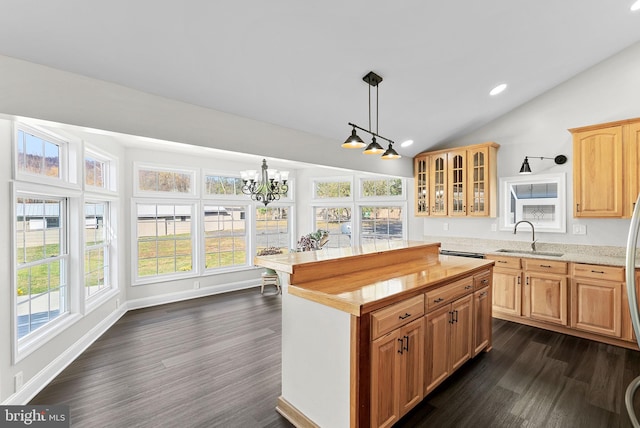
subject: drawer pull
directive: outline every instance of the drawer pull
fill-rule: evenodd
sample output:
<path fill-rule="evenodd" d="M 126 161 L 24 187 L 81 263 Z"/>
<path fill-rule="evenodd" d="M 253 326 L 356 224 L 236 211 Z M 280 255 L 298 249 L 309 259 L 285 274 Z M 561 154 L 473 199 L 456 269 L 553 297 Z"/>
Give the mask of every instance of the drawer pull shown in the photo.
<path fill-rule="evenodd" d="M 441 298 L 441 297 L 436 299 L 435 298 L 434 303 L 439 303 L 445 300 L 443 299 L 445 298 Z"/>
<path fill-rule="evenodd" d="M 497 260 L 498 263 L 502 263 L 505 264 L 509 262 L 502 260 L 501 260 Z"/>
<path fill-rule="evenodd" d="M 483 297 L 487 295 L 487 291 L 485 291 L 481 293 L 478 295 L 481 297 Z"/>
<path fill-rule="evenodd" d="M 466 290 L 468 290 L 473 288 L 473 287 L 472 285 L 468 285 L 463 288 Z"/>
<path fill-rule="evenodd" d="M 400 339 L 397 339 L 399 343 L 400 341 L 400 348 L 399 346 L 398 352 L 399 354 L 403 354 L 403 348 L 404 342 L 402 338 L 398 338 Z"/>
<path fill-rule="evenodd" d="M 400 315 L 399 318 L 400 319 L 404 320 L 405 319 L 410 317 L 412 315 L 408 313 L 406 311 L 404 315 Z"/>
<path fill-rule="evenodd" d="M 602 271 L 591 270 L 592 273 L 604 274 L 606 272 Z"/>
<path fill-rule="evenodd" d="M 454 322 L 458 322 L 458 312 L 459 311 L 455 310 L 453 312 L 455 316 L 455 317 L 453 321 Z"/>
<path fill-rule="evenodd" d="M 406 341 L 406 345 L 404 346 L 404 350 L 408 352 L 409 350 L 409 336 L 406 336 L 405 334 L 404 338 Z"/>
<path fill-rule="evenodd" d="M 539 266 L 545 268 L 550 268 L 553 266 L 549 265 L 544 265 L 540 264 Z"/>
<path fill-rule="evenodd" d="M 452 324 L 453 324 L 454 320 L 453 319 L 453 311 L 450 311 L 449 314 L 449 323 Z"/>

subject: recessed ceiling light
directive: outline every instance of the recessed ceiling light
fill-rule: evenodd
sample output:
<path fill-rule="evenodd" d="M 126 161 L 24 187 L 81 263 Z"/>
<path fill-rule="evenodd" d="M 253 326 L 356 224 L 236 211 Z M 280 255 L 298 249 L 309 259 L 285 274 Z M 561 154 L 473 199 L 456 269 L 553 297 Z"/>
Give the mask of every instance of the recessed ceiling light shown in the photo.
<path fill-rule="evenodd" d="M 632 4 L 630 8 L 631 11 L 636 11 L 640 10 L 640 0 L 638 0 Z"/>
<path fill-rule="evenodd" d="M 413 144 L 415 142 L 412 140 L 407 140 L 401 143 L 401 147 L 407 147 Z"/>
<path fill-rule="evenodd" d="M 507 84 L 504 84 L 504 83 L 495 87 L 491 90 L 489 94 L 492 96 L 493 96 L 497 95 L 501 93 L 507 88 Z"/>

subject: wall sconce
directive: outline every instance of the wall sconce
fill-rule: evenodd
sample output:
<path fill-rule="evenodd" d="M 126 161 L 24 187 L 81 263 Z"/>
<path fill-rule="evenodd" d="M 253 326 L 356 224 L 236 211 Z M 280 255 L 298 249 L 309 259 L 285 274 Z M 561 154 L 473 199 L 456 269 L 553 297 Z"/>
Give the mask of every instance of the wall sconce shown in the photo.
<path fill-rule="evenodd" d="M 559 165 L 563 164 L 567 162 L 567 157 L 564 155 L 558 155 L 554 158 L 544 157 L 540 157 L 536 156 L 531 158 L 538 158 L 542 160 L 545 159 L 549 159 L 554 160 L 555 163 Z M 527 158 L 532 156 L 525 156 L 525 158 L 521 166 L 519 173 L 524 175 L 525 174 L 531 174 L 532 172 Z"/>

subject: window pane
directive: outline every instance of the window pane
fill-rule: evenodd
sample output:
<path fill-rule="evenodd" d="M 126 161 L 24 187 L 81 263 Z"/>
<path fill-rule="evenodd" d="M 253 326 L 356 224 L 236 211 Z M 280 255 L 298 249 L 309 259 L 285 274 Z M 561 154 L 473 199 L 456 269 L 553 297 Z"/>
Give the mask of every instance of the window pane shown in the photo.
<path fill-rule="evenodd" d="M 163 170 L 141 169 L 138 170 L 138 190 L 143 191 L 177 193 L 191 193 L 192 189 L 192 174 L 189 172 L 179 172 Z"/>
<path fill-rule="evenodd" d="M 315 185 L 316 186 L 315 197 L 320 199 L 327 198 L 346 198 L 351 196 L 351 182 L 330 182 L 316 182 Z"/>
<path fill-rule="evenodd" d="M 364 179 L 362 182 L 362 188 L 363 196 L 367 197 L 402 196 L 402 179 Z"/>
<path fill-rule="evenodd" d="M 351 208 L 347 207 L 317 207 L 314 209 L 315 223 L 315 228 L 329 231 L 329 240 L 324 246 L 330 248 L 346 247 L 351 246 Z"/>
<path fill-rule="evenodd" d="M 18 258 L 19 263 L 26 263 L 41 260 L 60 255 L 62 235 L 61 221 L 62 203 L 57 200 L 30 199 L 18 197 L 16 201 L 16 231 L 17 235 L 16 239 Z"/>
<path fill-rule="evenodd" d="M 246 208 L 245 206 L 225 205 L 226 206 L 210 205 L 204 205 L 204 212 L 205 244 L 205 268 L 208 269 L 247 265 L 247 259 Z"/>
<path fill-rule="evenodd" d="M 375 240 L 380 239 L 389 240 L 402 239 L 403 235 L 403 227 L 402 208 L 398 206 L 370 207 L 361 207 L 361 241 L 364 243 L 369 240 Z"/>
<path fill-rule="evenodd" d="M 91 186 L 105 188 L 106 178 L 105 176 L 106 172 L 106 163 L 104 162 L 87 156 L 85 159 L 85 184 Z"/>
<path fill-rule="evenodd" d="M 256 248 L 258 252 L 266 248 L 274 247 L 283 249 L 286 253 L 290 245 L 289 207 L 258 207 L 256 210 Z"/>
<path fill-rule="evenodd" d="M 44 140 L 23 130 L 18 130 L 18 140 L 16 145 L 18 153 L 18 167 L 20 171 L 54 178 L 60 178 L 60 148 L 58 144 Z"/>
<path fill-rule="evenodd" d="M 145 277 L 193 270 L 192 261 L 192 206 L 188 205 L 151 204 L 137 205 L 138 277 Z"/>
<path fill-rule="evenodd" d="M 208 175 L 205 178 L 205 190 L 206 194 L 211 195 L 227 196 L 236 195 L 242 195 L 242 182 L 241 178 Z"/>

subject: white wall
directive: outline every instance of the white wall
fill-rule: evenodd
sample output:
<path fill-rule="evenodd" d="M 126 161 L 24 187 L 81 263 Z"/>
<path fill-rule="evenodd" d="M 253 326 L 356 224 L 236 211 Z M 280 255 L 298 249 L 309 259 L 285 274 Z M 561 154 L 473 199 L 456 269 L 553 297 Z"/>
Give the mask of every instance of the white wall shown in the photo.
<path fill-rule="evenodd" d="M 453 147 L 489 141 L 494 141 L 502 145 L 498 151 L 498 177 L 516 176 L 525 155 L 551 157 L 561 154 L 568 156 L 568 163 L 556 166 L 552 160 L 529 159 L 534 174 L 564 172 L 567 178 L 567 234 L 546 233 L 536 234 L 540 242 L 555 242 L 581 244 L 625 246 L 629 220 L 613 219 L 573 219 L 573 181 L 572 176 L 573 154 L 571 134 L 566 129 L 631 118 L 640 117 L 640 42 L 605 61 L 474 132 L 446 145 Z M 498 219 L 424 219 L 424 236 L 473 237 L 487 239 L 512 240 L 530 240 L 529 233 L 491 232 L 491 226 Z M 584 224 L 587 228 L 587 235 L 573 235 L 572 230 L 574 224 Z M 444 231 L 444 223 L 448 223 L 449 231 Z"/>

